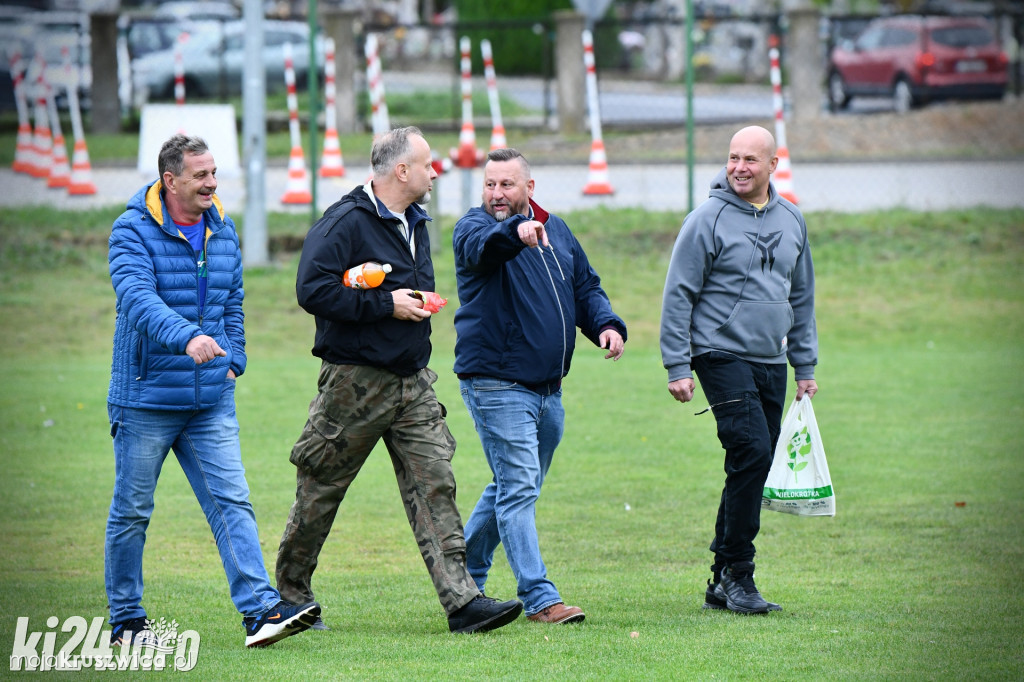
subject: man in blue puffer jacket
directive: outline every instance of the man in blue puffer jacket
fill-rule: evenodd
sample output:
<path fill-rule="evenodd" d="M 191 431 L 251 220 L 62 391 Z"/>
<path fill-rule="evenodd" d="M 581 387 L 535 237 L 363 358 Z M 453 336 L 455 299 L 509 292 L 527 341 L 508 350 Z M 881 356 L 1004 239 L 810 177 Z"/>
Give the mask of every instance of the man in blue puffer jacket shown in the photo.
<path fill-rule="evenodd" d="M 175 135 L 162 146 L 158 163 L 160 179 L 137 192 L 113 226 L 109 242 L 109 265 L 117 306 L 108 407 L 115 458 L 115 482 L 106 531 L 105 552 L 105 584 L 110 608 L 111 644 L 154 642 L 141 601 L 143 590 L 142 557 L 158 476 L 168 452 L 173 450 L 210 524 L 222 559 L 234 605 L 243 616 L 247 647 L 263 647 L 310 627 L 321 610 L 315 602 L 298 605 L 282 600 L 266 572 L 241 458 L 234 402 L 235 381 L 245 370 L 242 269 L 238 237 L 215 194 L 217 184 L 214 158 L 201 138 Z"/>
<path fill-rule="evenodd" d="M 460 307 L 454 318 L 457 335 L 455 367 L 463 399 L 472 417 L 494 478 L 483 492 L 466 524 L 467 567 L 482 592 L 497 544 L 503 544 L 529 621 L 554 624 L 583 622 L 585 615 L 580 607 L 566 605 L 549 577 L 540 552 L 534 509 L 564 427 L 561 380 L 569 371 L 578 327 L 591 342 L 607 351 L 606 358 L 621 358 L 627 333 L 625 323 L 615 313 L 582 247 L 564 221 L 532 202 L 534 183 L 527 160 L 514 148 L 491 151 L 484 172 L 483 203 L 460 218 L 453 231 L 453 242 Z"/>

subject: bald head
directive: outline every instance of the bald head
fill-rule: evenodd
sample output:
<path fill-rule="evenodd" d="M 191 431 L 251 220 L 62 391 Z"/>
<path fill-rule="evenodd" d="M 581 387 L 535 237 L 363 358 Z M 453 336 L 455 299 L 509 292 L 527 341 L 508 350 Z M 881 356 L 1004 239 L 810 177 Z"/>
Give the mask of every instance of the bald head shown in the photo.
<path fill-rule="evenodd" d="M 736 132 L 733 137 L 730 145 L 730 149 L 738 145 L 748 148 L 755 148 L 759 147 L 764 150 L 765 155 L 768 159 L 774 157 L 776 152 L 776 143 L 773 135 L 766 129 L 760 126 L 748 126 Z"/>
<path fill-rule="evenodd" d="M 760 205 L 768 201 L 770 177 L 777 165 L 776 144 L 773 135 L 766 129 L 759 126 L 750 126 L 737 131 L 731 140 L 727 165 L 727 179 L 734 192 L 750 203 Z"/>

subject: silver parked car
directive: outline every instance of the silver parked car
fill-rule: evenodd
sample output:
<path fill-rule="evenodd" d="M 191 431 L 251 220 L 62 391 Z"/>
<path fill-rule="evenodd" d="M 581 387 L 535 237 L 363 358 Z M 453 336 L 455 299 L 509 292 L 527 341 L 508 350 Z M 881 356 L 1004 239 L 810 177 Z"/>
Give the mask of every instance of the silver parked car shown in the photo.
<path fill-rule="evenodd" d="M 224 22 L 196 22 L 182 43 L 181 48 L 186 98 L 224 98 L 241 94 L 243 71 L 245 60 L 245 23 L 241 21 Z M 263 62 L 266 74 L 267 92 L 273 92 L 285 89 L 285 44 L 291 44 L 297 84 L 304 85 L 309 73 L 309 27 L 303 22 L 265 20 Z M 177 45 L 166 49 L 149 53 L 132 61 L 132 78 L 135 102 L 173 99 L 175 82 L 175 53 Z M 319 63 L 323 58 L 322 41 L 318 39 L 317 53 Z"/>

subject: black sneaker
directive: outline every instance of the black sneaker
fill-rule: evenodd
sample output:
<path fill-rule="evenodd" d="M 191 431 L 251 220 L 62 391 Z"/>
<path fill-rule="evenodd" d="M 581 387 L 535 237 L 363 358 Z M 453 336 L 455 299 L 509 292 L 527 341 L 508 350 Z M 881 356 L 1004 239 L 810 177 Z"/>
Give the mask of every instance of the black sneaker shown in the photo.
<path fill-rule="evenodd" d="M 121 646 L 127 642 L 130 646 L 140 645 L 157 645 L 157 637 L 150 628 L 146 617 L 139 617 L 119 623 L 113 624 L 110 639 L 110 647 Z"/>
<path fill-rule="evenodd" d="M 720 583 L 714 583 L 709 578 L 705 594 L 705 601 L 701 608 L 709 610 L 728 610 L 727 601 L 724 591 L 720 586 Z M 783 611 L 782 607 L 778 604 L 771 602 L 767 602 L 769 611 Z M 718 595 L 721 591 L 721 596 Z"/>
<path fill-rule="evenodd" d="M 456 633 L 468 633 L 489 631 L 503 626 L 515 620 L 523 610 L 523 604 L 517 600 L 501 602 L 481 594 L 476 597 L 448 617 L 450 631 Z"/>
<path fill-rule="evenodd" d="M 311 630 L 325 631 L 329 631 L 331 629 L 325 623 L 319 615 L 310 627 Z"/>
<path fill-rule="evenodd" d="M 312 602 L 300 605 L 293 604 L 282 599 L 271 609 L 258 618 L 254 617 L 247 617 L 242 620 L 246 630 L 245 647 L 265 647 L 292 635 L 297 634 L 311 627 L 319 616 L 321 608 L 318 603 Z"/>
<path fill-rule="evenodd" d="M 720 599 L 724 598 L 728 609 L 735 612 L 748 614 L 759 613 L 767 613 L 769 609 L 768 602 L 761 596 L 754 583 L 754 562 L 736 562 L 722 571 L 721 580 L 715 591 L 716 598 Z"/>

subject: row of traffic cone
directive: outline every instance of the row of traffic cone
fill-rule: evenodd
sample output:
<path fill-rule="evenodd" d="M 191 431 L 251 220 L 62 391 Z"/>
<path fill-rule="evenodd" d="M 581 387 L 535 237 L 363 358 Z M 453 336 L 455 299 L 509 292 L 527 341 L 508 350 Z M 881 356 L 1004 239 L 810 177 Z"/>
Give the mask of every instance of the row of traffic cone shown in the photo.
<path fill-rule="evenodd" d="M 35 127 L 34 132 L 28 114 L 28 95 L 26 91 L 25 77 L 28 70 L 19 53 L 14 53 L 9 61 L 19 120 L 13 171 L 46 180 L 49 188 L 67 189 L 70 195 L 90 195 L 96 193 L 86 144 L 82 127 L 76 88 L 69 77 L 67 87 L 69 108 L 74 132 L 73 158 L 69 165 L 66 146 L 51 87 L 44 78 L 45 66 L 41 59 L 37 60 L 36 99 L 34 109 Z M 65 72 L 70 76 L 71 68 L 68 50 L 64 49 Z"/>
<path fill-rule="evenodd" d="M 605 195 L 615 193 L 608 178 L 608 166 L 600 126 L 600 116 L 597 104 L 596 79 L 591 31 L 584 31 L 582 37 L 584 45 L 584 63 L 587 74 L 587 86 L 592 132 L 592 141 L 588 180 L 583 190 L 585 195 Z M 464 169 L 469 169 L 482 165 L 484 153 L 476 148 L 475 133 L 472 111 L 471 82 L 470 38 L 464 37 L 460 39 L 461 67 L 462 120 L 459 139 L 459 148 L 451 150 L 450 156 L 455 165 Z M 484 39 L 480 44 L 492 117 L 491 151 L 508 146 L 501 114 L 490 41 Z"/>

